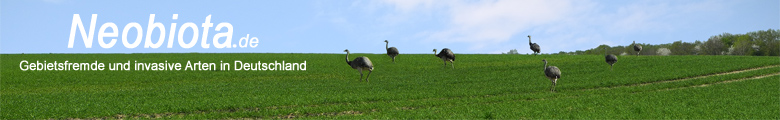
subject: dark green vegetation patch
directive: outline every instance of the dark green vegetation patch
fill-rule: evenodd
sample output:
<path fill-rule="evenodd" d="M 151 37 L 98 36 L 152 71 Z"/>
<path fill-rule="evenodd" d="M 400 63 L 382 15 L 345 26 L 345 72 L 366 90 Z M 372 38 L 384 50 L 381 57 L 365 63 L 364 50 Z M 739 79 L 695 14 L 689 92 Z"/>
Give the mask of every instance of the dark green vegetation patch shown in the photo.
<path fill-rule="evenodd" d="M 647 119 L 670 118 L 708 119 L 717 118 L 750 118 L 779 119 L 780 107 L 778 76 L 780 61 L 778 57 L 731 56 L 618 56 L 620 60 L 611 71 L 601 55 L 588 56 L 550 55 L 500 55 L 458 54 L 455 68 L 445 67 L 443 62 L 432 54 L 399 55 L 394 64 L 385 54 L 350 54 L 350 60 L 360 56 L 367 56 L 372 60 L 375 67 L 369 82 L 359 81 L 359 73 L 347 65 L 343 54 L 11 54 L 0 56 L 2 63 L 0 86 L 2 103 L 0 119 L 47 118 L 325 118 L 565 118 L 636 118 Z M 150 62 L 180 62 L 193 61 L 214 62 L 240 60 L 244 62 L 270 62 L 277 61 L 298 62 L 307 61 L 307 71 L 21 71 L 18 64 L 22 60 L 32 61 L 36 60 L 82 62 L 125 62 L 129 61 Z M 548 90 L 551 82 L 543 76 L 543 59 L 547 59 L 550 65 L 559 67 L 563 73 L 554 94 Z"/>

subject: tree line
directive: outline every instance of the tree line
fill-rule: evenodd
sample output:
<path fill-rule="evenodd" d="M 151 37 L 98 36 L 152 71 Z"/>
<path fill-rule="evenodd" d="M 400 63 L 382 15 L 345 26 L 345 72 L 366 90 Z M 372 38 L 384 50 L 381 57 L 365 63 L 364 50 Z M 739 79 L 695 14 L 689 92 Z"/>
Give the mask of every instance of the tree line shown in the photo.
<path fill-rule="evenodd" d="M 719 35 L 712 36 L 705 41 L 696 40 L 695 42 L 683 42 L 682 40 L 664 44 L 654 45 L 636 43 L 643 46 L 643 50 L 638 54 L 643 55 L 737 55 L 760 56 L 780 56 L 780 34 L 778 30 L 768 29 L 749 32 L 745 34 L 739 34 L 723 33 Z M 562 51 L 556 54 L 583 55 L 604 55 L 604 48 L 607 48 L 608 53 L 618 55 L 634 55 L 637 53 L 633 50 L 633 46 L 630 44 L 625 46 L 620 45 L 616 46 L 601 45 L 595 48 L 589 49 L 584 51 L 580 50 L 569 52 Z"/>

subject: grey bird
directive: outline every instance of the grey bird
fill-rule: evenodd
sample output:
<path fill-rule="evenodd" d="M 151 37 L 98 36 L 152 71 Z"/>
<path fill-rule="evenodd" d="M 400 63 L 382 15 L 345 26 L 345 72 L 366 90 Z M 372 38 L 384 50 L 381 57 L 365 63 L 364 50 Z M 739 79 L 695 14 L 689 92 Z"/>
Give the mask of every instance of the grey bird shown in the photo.
<path fill-rule="evenodd" d="M 554 66 L 551 66 L 547 67 L 547 63 L 546 59 L 541 60 L 545 63 L 544 72 L 546 77 L 551 80 L 552 84 L 551 89 L 552 92 L 554 92 L 554 89 L 558 79 L 561 77 L 561 72 L 558 67 Z"/>
<path fill-rule="evenodd" d="M 612 70 L 613 63 L 614 65 L 618 60 L 616 56 L 612 54 L 607 54 L 607 49 L 605 46 L 604 50 L 605 52 L 605 56 L 606 64 L 607 62 L 610 66 L 610 70 Z"/>
<path fill-rule="evenodd" d="M 638 53 L 636 53 L 638 57 L 638 55 L 639 55 L 642 49 L 642 46 L 638 44 L 634 43 L 636 42 L 634 40 L 633 43 L 632 42 L 634 50 Z"/>
<path fill-rule="evenodd" d="M 358 70 L 361 76 L 361 77 L 358 79 L 362 81 L 363 73 L 362 71 L 364 70 L 368 70 L 369 72 L 365 79 L 367 83 L 370 80 L 368 80 L 374 68 L 372 63 L 369 58 L 364 56 L 358 57 L 351 61 L 349 61 L 349 57 L 348 57 L 350 53 L 348 49 L 345 49 L 344 52 L 347 52 L 346 57 L 345 59 L 348 65 L 349 65 L 354 69 Z"/>
<path fill-rule="evenodd" d="M 453 52 L 449 49 L 447 48 L 443 48 L 441 52 L 438 54 L 436 54 L 437 50 L 435 49 L 433 49 L 434 55 L 440 58 L 444 61 L 444 65 L 446 68 L 446 62 L 449 61 L 452 65 L 453 69 L 454 67 L 454 63 L 453 63 L 455 60 L 455 56 Z"/>
<path fill-rule="evenodd" d="M 530 35 L 526 36 L 529 38 L 529 44 L 530 48 L 534 53 L 535 56 L 537 54 L 540 53 L 540 46 L 536 43 L 532 43 L 531 41 L 531 37 Z"/>
<path fill-rule="evenodd" d="M 395 62 L 395 57 L 400 54 L 399 53 L 399 52 L 397 48 L 395 47 L 390 47 L 388 48 L 389 43 L 388 40 L 383 41 L 387 43 L 386 44 L 387 55 L 391 57 L 394 64 Z"/>

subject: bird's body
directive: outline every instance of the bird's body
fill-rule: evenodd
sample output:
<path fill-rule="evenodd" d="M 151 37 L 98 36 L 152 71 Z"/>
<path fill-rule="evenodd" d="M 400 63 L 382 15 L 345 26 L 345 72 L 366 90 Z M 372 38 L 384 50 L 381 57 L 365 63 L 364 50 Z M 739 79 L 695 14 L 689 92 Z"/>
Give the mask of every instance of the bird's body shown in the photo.
<path fill-rule="evenodd" d="M 552 84 L 551 89 L 552 92 L 554 92 L 555 85 L 557 84 L 557 80 L 561 77 L 561 72 L 559 68 L 555 66 L 547 66 L 547 62 L 546 59 L 543 59 L 544 63 L 545 63 L 544 72 L 546 77 L 551 80 Z"/>
<path fill-rule="evenodd" d="M 389 47 L 388 49 L 389 42 L 387 40 L 383 41 L 387 43 L 386 44 L 387 55 L 391 57 L 393 62 L 395 63 L 395 58 L 398 54 L 399 56 L 399 52 L 397 48 L 395 47 Z"/>
<path fill-rule="evenodd" d="M 362 80 L 363 75 L 362 71 L 364 70 L 368 70 L 369 72 L 366 78 L 367 83 L 368 81 L 368 79 L 374 68 L 372 63 L 369 58 L 364 56 L 358 57 L 351 61 L 349 61 L 349 56 L 348 58 L 349 52 L 350 51 L 346 50 L 343 52 L 347 52 L 346 57 L 345 59 L 348 65 L 350 65 L 351 68 L 358 70 L 361 76 L 358 80 Z"/>
<path fill-rule="evenodd" d="M 605 56 L 606 64 L 607 62 L 610 66 L 610 71 L 612 68 L 613 64 L 615 64 L 618 60 L 616 56 L 612 54 L 607 54 L 607 50 L 605 47 Z"/>
<path fill-rule="evenodd" d="M 540 53 L 540 46 L 538 44 L 534 43 L 531 42 L 531 37 L 530 35 L 528 36 L 529 40 L 529 44 L 530 48 L 534 53 L 535 55 L 539 53 Z"/>
<path fill-rule="evenodd" d="M 632 42 L 634 50 L 638 53 L 636 53 L 638 57 L 638 55 L 639 55 L 642 49 L 642 46 L 638 44 L 634 43 L 636 42 L 634 40 L 633 43 Z"/>
<path fill-rule="evenodd" d="M 437 50 L 435 48 L 433 51 L 435 55 L 436 56 L 440 58 L 444 61 L 444 65 L 446 68 L 446 62 L 448 62 L 449 61 L 452 65 L 453 69 L 454 67 L 454 63 L 453 63 L 455 60 L 455 56 L 453 52 L 449 49 L 448 48 L 444 48 L 439 54 L 436 54 Z"/>

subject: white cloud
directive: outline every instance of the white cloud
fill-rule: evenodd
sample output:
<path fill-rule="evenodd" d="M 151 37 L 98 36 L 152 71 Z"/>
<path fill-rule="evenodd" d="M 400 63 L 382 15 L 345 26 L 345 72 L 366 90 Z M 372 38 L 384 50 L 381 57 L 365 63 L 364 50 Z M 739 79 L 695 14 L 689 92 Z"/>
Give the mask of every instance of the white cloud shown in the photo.
<path fill-rule="evenodd" d="M 49 3 L 61 3 L 65 1 L 66 0 L 43 0 L 44 2 Z"/>
<path fill-rule="evenodd" d="M 395 8 L 395 10 L 399 10 L 403 12 L 412 12 L 413 10 L 424 9 L 429 9 L 433 7 L 435 5 L 434 2 L 440 2 L 438 3 L 445 2 L 447 1 L 426 0 L 383 0 L 379 2 L 388 4 L 392 4 Z"/>
<path fill-rule="evenodd" d="M 415 21 L 418 14 L 446 14 L 437 22 L 443 22 L 444 27 L 434 27 L 421 30 L 415 35 L 427 41 L 457 44 L 466 44 L 470 50 L 491 52 L 518 49 L 520 53 L 530 52 L 525 43 L 525 35 L 532 35 L 535 42 L 541 44 L 543 53 L 555 53 L 559 51 L 567 51 L 582 50 L 595 47 L 601 44 L 606 44 L 611 46 L 624 45 L 635 39 L 633 35 L 644 35 L 669 33 L 681 28 L 681 25 L 697 22 L 691 16 L 699 16 L 703 13 L 714 13 L 711 11 L 721 11 L 725 4 L 720 1 L 661 1 L 653 0 L 647 1 L 613 2 L 615 3 L 584 0 L 491 0 L 477 1 L 455 0 L 385 0 L 378 3 L 390 6 L 395 11 L 385 15 L 385 18 L 391 18 L 394 23 L 403 23 L 397 21 Z"/>
<path fill-rule="evenodd" d="M 395 10 L 405 13 L 415 13 L 413 11 L 430 11 L 437 10 L 441 7 L 444 13 L 448 15 L 449 19 L 445 19 L 446 27 L 439 29 L 432 29 L 421 32 L 425 39 L 429 41 L 445 42 L 450 43 L 466 43 L 471 44 L 470 49 L 482 49 L 489 46 L 494 46 L 501 43 L 509 41 L 513 36 L 518 35 L 524 36 L 533 30 L 534 27 L 559 22 L 574 13 L 575 9 L 579 9 L 571 1 L 561 0 L 552 1 L 548 0 L 531 0 L 527 1 L 513 0 L 466 1 L 450 0 L 442 1 L 426 0 L 422 1 L 410 0 L 386 0 L 382 2 L 395 6 Z"/>
<path fill-rule="evenodd" d="M 605 14 L 610 16 L 612 24 L 607 23 L 609 32 L 631 33 L 634 32 L 667 32 L 685 28 L 681 26 L 703 21 L 696 21 L 697 17 L 703 17 L 711 15 L 717 15 L 712 13 L 727 13 L 721 8 L 726 8 L 727 1 L 688 1 L 668 2 L 646 1 L 641 1 L 634 3 L 616 8 L 617 12 Z"/>

